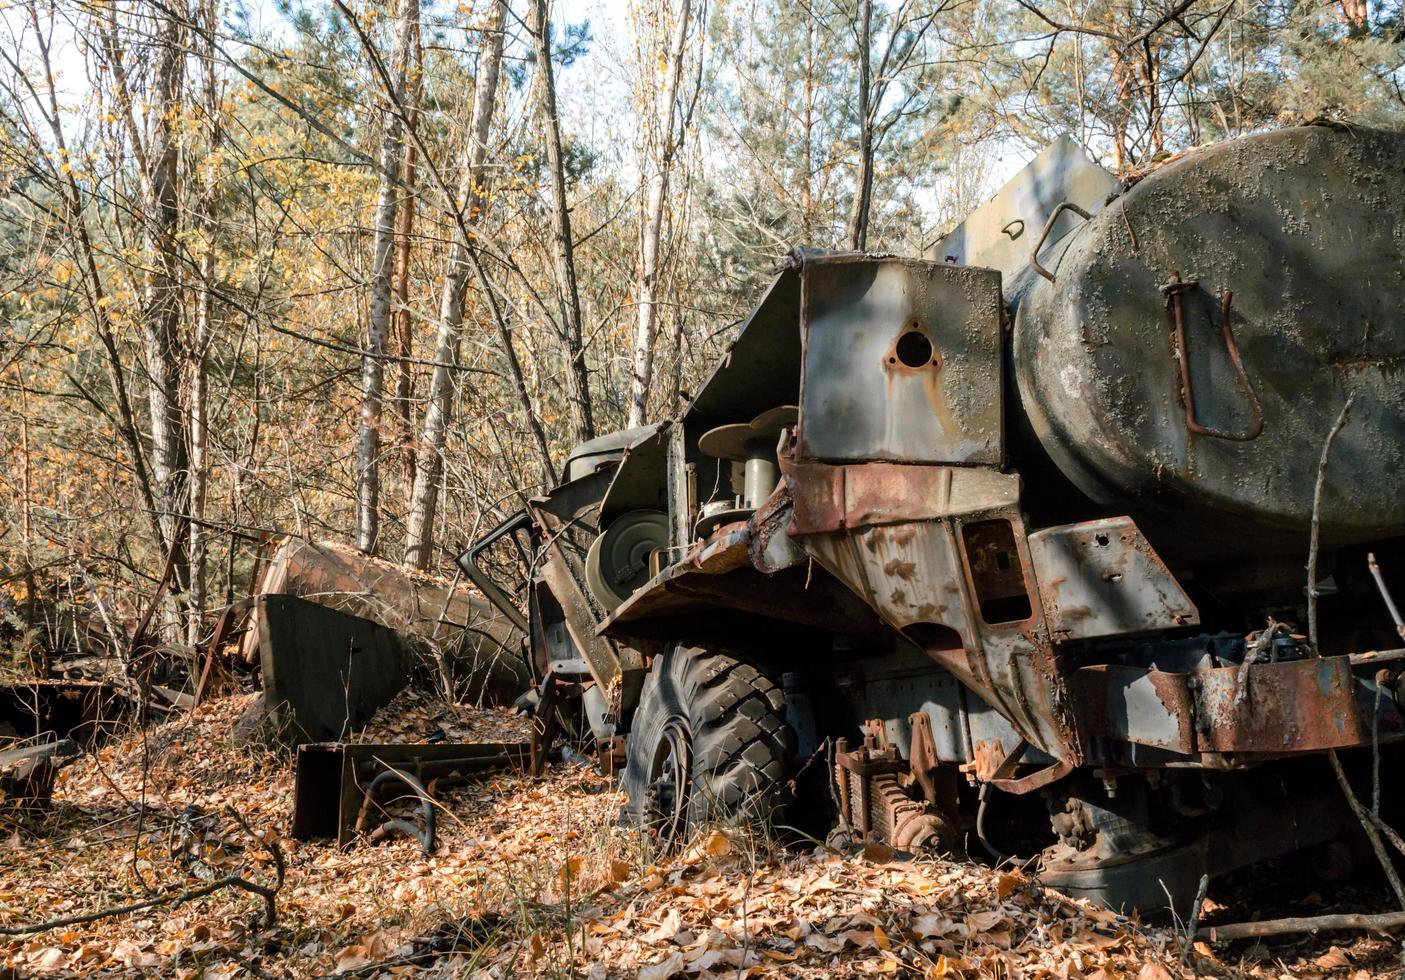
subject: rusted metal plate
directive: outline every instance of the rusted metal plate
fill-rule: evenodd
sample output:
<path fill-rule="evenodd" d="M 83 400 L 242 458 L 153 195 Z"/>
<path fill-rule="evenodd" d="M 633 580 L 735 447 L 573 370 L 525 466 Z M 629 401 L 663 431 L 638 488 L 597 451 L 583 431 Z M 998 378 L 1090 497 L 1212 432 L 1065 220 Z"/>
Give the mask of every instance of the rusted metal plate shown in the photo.
<path fill-rule="evenodd" d="M 1004 457 L 1001 352 L 1002 304 L 999 275 L 991 270 L 952 267 L 918 260 L 848 254 L 807 259 L 802 268 L 803 373 L 801 377 L 799 458 L 835 461 L 891 460 L 909 462 L 1001 465 Z"/>
<path fill-rule="evenodd" d="M 844 635 L 871 633 L 883 628 L 881 622 L 866 605 L 820 568 L 808 576 L 805 568 L 793 568 L 770 576 L 745 567 L 723 576 L 689 571 L 670 578 L 647 592 L 638 593 L 628 608 L 622 606 L 600 629 L 614 636 L 665 639 L 677 638 L 679 627 L 676 617 L 694 615 L 707 616 L 730 612 L 749 614 L 777 622 L 812 627 Z M 702 619 L 687 627 L 694 630 L 713 628 L 722 621 Z"/>
<path fill-rule="evenodd" d="M 1239 665 L 1178 673 L 1118 665 L 1098 665 L 1081 668 L 1079 688 L 1083 693 L 1085 735 L 1094 738 L 1110 738 L 1187 755 L 1212 754 L 1255 756 L 1282 755 L 1356 746 L 1369 742 L 1369 733 L 1363 727 L 1356 680 L 1349 656 L 1256 664 L 1249 668 L 1246 684 L 1241 687 Z M 1388 731 L 1381 734 L 1383 740 L 1399 737 Z M 1235 760 L 1222 760 L 1220 765 L 1233 765 Z"/>
<path fill-rule="evenodd" d="M 1100 638 L 1199 624 L 1198 610 L 1130 518 L 1119 517 L 1043 529 L 1029 536 L 1029 549 L 1039 582 L 1046 621 L 1054 642 Z"/>
<path fill-rule="evenodd" d="M 792 513 L 788 499 L 778 493 L 750 519 L 719 527 L 706 541 L 697 543 L 682 560 L 664 569 L 600 623 L 600 634 L 625 637 L 653 635 L 658 629 L 641 623 L 712 609 L 760 614 L 772 619 L 847 633 L 869 632 L 882 625 L 864 603 L 822 571 L 814 576 L 800 564 L 809 556 L 783 532 Z"/>
<path fill-rule="evenodd" d="M 38 745 L 25 745 L 0 751 L 0 794 L 0 800 L 11 806 L 18 805 L 24 807 L 44 804 L 49 801 L 55 776 L 62 768 L 82 757 L 82 751 L 71 738 Z"/>
<path fill-rule="evenodd" d="M 1331 657 L 1288 662 L 1257 664 L 1250 669 L 1242 698 L 1237 668 L 1230 667 L 1199 671 L 1195 691 L 1199 744 L 1202 751 L 1271 753 L 1324 750 L 1362 744 L 1363 735 L 1356 694 L 1356 684 L 1348 657 Z"/>
<path fill-rule="evenodd" d="M 961 223 L 928 247 L 924 255 L 931 260 L 998 269 L 1007 279 L 1028 266 L 1031 252 L 1046 222 L 1060 203 L 1071 202 L 1094 214 L 1120 186 L 1116 178 L 1088 158 L 1075 141 L 1065 135 L 1044 149 L 989 201 L 968 215 Z M 1046 242 L 1046 248 L 1057 242 L 1080 222 L 1074 214 L 1066 212 L 1056 222 Z"/>
<path fill-rule="evenodd" d="M 762 572 L 773 573 L 808 561 L 809 557 L 788 532 L 794 520 L 793 502 L 782 481 L 768 500 L 751 518 L 750 524 L 753 529 L 753 538 L 749 548 L 752 565 Z"/>
<path fill-rule="evenodd" d="M 365 798 L 365 789 L 376 775 L 393 768 L 406 772 L 426 784 L 435 779 L 451 781 L 502 768 L 525 769 L 529 754 L 528 743 L 449 743 L 421 744 L 323 742 L 300 745 L 296 760 L 293 809 L 289 835 L 298 840 L 335 839 L 340 847 L 350 844 L 355 835 L 355 824 Z"/>
<path fill-rule="evenodd" d="M 416 571 L 336 545 L 290 536 L 281 540 L 267 566 L 255 594 L 287 594 L 379 624 L 393 630 L 433 640 L 446 650 L 467 657 L 505 652 L 504 664 L 517 665 L 521 635 L 501 612 L 466 587 L 438 576 Z M 258 632 L 252 629 L 243 636 L 241 655 L 251 662 L 257 659 Z M 525 686 L 526 676 L 505 677 L 509 702 Z"/>
<path fill-rule="evenodd" d="M 290 745 L 341 737 L 365 724 L 377 710 L 386 704 L 410 681 L 410 648 L 404 636 L 380 624 L 289 595 L 267 594 L 257 597 L 252 618 L 259 635 L 258 646 L 265 697 L 271 707 L 278 731 Z"/>
<path fill-rule="evenodd" d="M 867 602 L 888 625 L 900 631 L 1006 717 L 1023 739 L 1053 759 L 1078 764 L 1083 754 L 1067 688 L 1040 612 L 1034 571 L 1024 539 L 1018 476 L 980 467 L 906 466 L 872 463 L 839 467 L 797 462 L 782 453 L 781 466 L 796 503 L 792 532 L 823 567 Z M 998 576 L 1003 601 L 1010 581 L 1022 581 L 1020 612 L 1000 617 L 982 590 L 986 577 L 975 579 L 962 534 L 967 527 L 989 521 L 1008 522 L 1008 544 L 1002 559 L 1015 574 Z"/>
<path fill-rule="evenodd" d="M 911 466 L 877 462 L 853 467 L 794 461 L 783 456 L 780 463 L 796 508 L 792 535 L 932 519 L 961 514 L 975 514 L 1017 504 L 1021 485 L 1018 475 L 979 467 Z"/>
<path fill-rule="evenodd" d="M 1085 737 L 1111 739 L 1187 755 L 1195 754 L 1196 746 L 1194 702 L 1187 682 L 1189 675 L 1122 665 L 1102 664 L 1079 669 L 1076 689 L 1080 691 L 1080 711 Z"/>

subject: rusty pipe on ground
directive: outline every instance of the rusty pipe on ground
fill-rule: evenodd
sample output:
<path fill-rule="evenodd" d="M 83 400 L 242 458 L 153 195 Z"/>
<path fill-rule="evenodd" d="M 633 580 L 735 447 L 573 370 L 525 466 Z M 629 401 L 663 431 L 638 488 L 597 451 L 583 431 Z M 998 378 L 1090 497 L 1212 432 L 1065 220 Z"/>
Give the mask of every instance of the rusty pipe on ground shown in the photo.
<path fill-rule="evenodd" d="M 401 783 L 408 787 L 419 800 L 423 824 L 422 828 L 407 820 L 396 818 L 386 820 L 371 832 L 371 839 L 378 840 L 395 831 L 403 832 L 417 839 L 425 856 L 433 853 L 436 840 L 436 823 L 435 804 L 426 787 L 419 779 L 404 770 L 388 767 L 378 774 L 367 787 L 357 823 L 358 829 L 364 831 L 369 823 L 369 812 L 374 803 L 375 794 L 381 787 L 394 782 Z"/>

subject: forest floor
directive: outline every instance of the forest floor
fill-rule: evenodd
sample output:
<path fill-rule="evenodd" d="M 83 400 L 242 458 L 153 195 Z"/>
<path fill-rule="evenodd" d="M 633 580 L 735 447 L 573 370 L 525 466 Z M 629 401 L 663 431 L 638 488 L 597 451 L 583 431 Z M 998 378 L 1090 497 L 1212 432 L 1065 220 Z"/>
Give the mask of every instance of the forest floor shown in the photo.
<path fill-rule="evenodd" d="M 197 978 L 342 976 L 637 977 L 862 976 L 1105 978 L 1399 976 L 1399 948 L 1379 938 L 1291 937 L 1273 944 L 1192 945 L 1171 927 L 1154 928 L 1059 896 L 1017 872 L 938 860 L 898 861 L 883 847 L 845 855 L 824 847 L 782 849 L 718 827 L 678 856 L 653 859 L 641 834 L 618 825 L 622 796 L 613 782 L 583 765 L 556 764 L 541 778 L 504 772 L 440 791 L 439 846 L 431 857 L 405 837 L 343 849 L 288 839 L 294 776 L 288 755 L 234 741 L 230 729 L 255 694 L 215 700 L 179 718 L 109 743 L 62 772 L 47 810 L 0 813 L 0 975 L 150 975 Z M 451 706 L 409 692 L 377 716 L 362 741 L 418 741 L 439 727 L 454 740 L 524 739 L 526 723 L 508 712 Z M 241 887 L 226 887 L 176 904 L 168 899 L 232 876 L 259 886 L 277 882 L 279 862 L 285 866 L 270 925 L 262 896 Z M 6 935 L 19 928 L 154 899 L 166 904 L 28 934 Z"/>

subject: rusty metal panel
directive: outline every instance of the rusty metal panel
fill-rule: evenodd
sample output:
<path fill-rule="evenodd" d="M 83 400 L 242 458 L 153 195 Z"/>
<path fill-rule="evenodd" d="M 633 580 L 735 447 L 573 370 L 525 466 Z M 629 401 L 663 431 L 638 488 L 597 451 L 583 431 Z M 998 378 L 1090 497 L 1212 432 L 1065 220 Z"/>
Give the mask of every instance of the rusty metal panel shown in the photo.
<path fill-rule="evenodd" d="M 780 465 L 796 495 L 792 532 L 825 569 L 865 600 L 889 626 L 900 631 L 1007 718 L 1027 743 L 1055 759 L 1076 764 L 1083 755 L 1070 706 L 1071 698 L 1038 609 L 1037 585 L 1024 538 L 1024 526 L 1018 502 L 1019 477 L 988 469 L 870 463 L 840 467 L 795 462 L 783 453 Z M 1021 568 L 1030 604 L 1017 622 L 986 622 L 962 541 L 963 527 L 970 522 L 1008 520 L 1016 553 L 1006 557 Z"/>
<path fill-rule="evenodd" d="M 802 567 L 809 557 L 795 539 L 785 533 L 793 514 L 788 497 L 779 492 L 749 519 L 721 526 L 705 541 L 695 543 L 684 558 L 659 572 L 602 621 L 597 631 L 601 636 L 630 637 L 670 636 L 678 627 L 666 624 L 668 617 L 711 611 L 732 610 L 759 614 L 782 621 L 816 626 L 843 633 L 863 633 L 882 628 L 878 618 L 858 597 L 825 574 Z"/>
<path fill-rule="evenodd" d="M 1349 656 L 1254 664 L 1242 682 L 1240 665 L 1183 672 L 1161 671 L 1123 665 L 1094 665 L 1079 670 L 1085 736 L 1105 737 L 1185 754 L 1284 755 L 1360 745 L 1370 738 L 1363 728 Z"/>
<path fill-rule="evenodd" d="M 254 594 L 287 594 L 374 622 L 393 630 L 434 641 L 457 656 L 485 660 L 496 656 L 503 667 L 494 669 L 497 692 L 509 704 L 526 685 L 526 676 L 518 669 L 521 635 L 510 619 L 466 586 L 435 575 L 410 571 L 400 566 L 331 543 L 290 536 L 279 541 Z M 241 657 L 252 663 L 258 659 L 259 631 L 250 629 L 241 639 Z"/>
<path fill-rule="evenodd" d="M 803 347 L 798 454 L 801 459 L 840 461 L 894 460 L 904 462 L 1002 465 L 1004 453 L 1002 400 L 1000 276 L 991 270 L 952 267 L 918 260 L 862 255 L 839 255 L 807 259 L 802 270 L 801 324 Z"/>
<path fill-rule="evenodd" d="M 298 840 L 335 839 L 342 848 L 354 841 L 356 822 L 366 799 L 366 789 L 377 774 L 394 768 L 406 772 L 427 784 L 433 779 L 456 781 L 501 768 L 525 769 L 531 752 L 528 743 L 457 743 L 417 744 L 324 742 L 299 745 L 296 761 L 293 808 L 289 835 Z"/>
<path fill-rule="evenodd" d="M 966 514 L 976 514 L 1019 504 L 1020 476 L 988 469 L 936 466 L 915 467 L 885 463 L 872 463 L 860 466 L 842 466 L 797 462 L 784 458 L 781 463 L 794 504 L 794 534 L 892 524 Z"/>
<path fill-rule="evenodd" d="M 1150 670 L 1142 667 L 1104 664 L 1084 667 L 1078 671 L 1081 712 L 1086 735 L 1095 738 L 1107 738 L 1188 755 L 1196 752 L 1195 711 L 1188 680 L 1192 674 Z"/>
<path fill-rule="evenodd" d="M 1044 149 L 989 200 L 926 249 L 925 257 L 935 261 L 981 266 L 999 270 L 1007 280 L 1028 266 L 1031 252 L 1050 216 L 1061 203 L 1069 202 L 1095 214 L 1121 186 L 1114 176 L 1090 160 L 1080 146 L 1066 135 Z M 1057 219 L 1045 244 L 1045 250 L 1069 233 L 1081 221 L 1075 214 L 1066 211 Z"/>
<path fill-rule="evenodd" d="M 1356 696 L 1356 683 L 1348 656 L 1253 665 L 1242 688 L 1236 666 L 1196 672 L 1197 723 L 1203 751 L 1273 753 L 1323 750 L 1362 744 L 1363 736 Z"/>
<path fill-rule="evenodd" d="M 256 598 L 253 617 L 258 633 L 264 694 L 280 733 L 290 745 L 339 738 L 365 724 L 377 710 L 389 702 L 409 682 L 411 645 L 406 636 L 370 620 L 353 616 L 292 595 L 265 594 Z"/>
<path fill-rule="evenodd" d="M 1117 517 L 1043 529 L 1029 536 L 1029 550 L 1036 570 L 1048 628 L 1054 641 L 1081 640 L 1199 624 L 1198 610 L 1130 518 Z"/>

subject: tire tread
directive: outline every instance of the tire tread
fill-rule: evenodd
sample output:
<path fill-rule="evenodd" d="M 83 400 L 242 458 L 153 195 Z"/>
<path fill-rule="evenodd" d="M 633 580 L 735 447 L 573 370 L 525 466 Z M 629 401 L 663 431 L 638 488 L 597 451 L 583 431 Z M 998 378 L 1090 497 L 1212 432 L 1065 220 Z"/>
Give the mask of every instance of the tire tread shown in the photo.
<path fill-rule="evenodd" d="M 778 683 L 762 669 L 724 649 L 682 642 L 669 648 L 657 659 L 642 688 L 640 704 L 628 742 L 625 787 L 630 796 L 629 809 L 637 821 L 645 818 L 648 772 L 657 732 L 670 715 L 686 717 L 692 731 L 693 778 L 689 797 L 688 822 L 692 831 L 718 819 L 741 818 L 758 821 L 773 819 L 784 803 L 784 779 L 795 749 L 795 736 L 784 716 L 784 695 Z"/>

